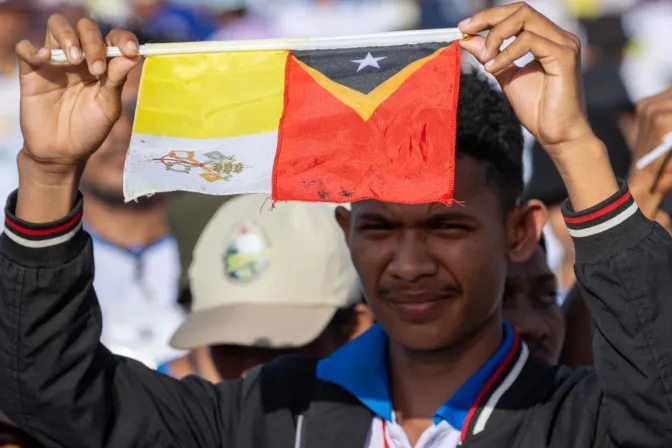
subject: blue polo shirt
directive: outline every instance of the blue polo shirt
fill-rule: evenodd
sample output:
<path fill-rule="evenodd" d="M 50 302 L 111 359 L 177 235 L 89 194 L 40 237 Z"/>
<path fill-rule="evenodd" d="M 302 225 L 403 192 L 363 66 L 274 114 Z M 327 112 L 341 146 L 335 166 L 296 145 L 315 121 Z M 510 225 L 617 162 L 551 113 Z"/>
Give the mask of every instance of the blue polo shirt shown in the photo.
<path fill-rule="evenodd" d="M 389 392 L 389 384 L 387 366 L 388 338 L 382 327 L 376 324 L 363 334 L 318 363 L 317 368 L 317 377 L 324 381 L 332 382 L 344 388 L 381 419 L 393 422 L 393 410 Z M 472 405 L 514 347 L 514 332 L 508 324 L 503 324 L 503 339 L 501 345 L 488 361 L 481 366 L 434 414 L 433 420 L 436 426 L 444 420 L 457 430 L 461 430 Z"/>

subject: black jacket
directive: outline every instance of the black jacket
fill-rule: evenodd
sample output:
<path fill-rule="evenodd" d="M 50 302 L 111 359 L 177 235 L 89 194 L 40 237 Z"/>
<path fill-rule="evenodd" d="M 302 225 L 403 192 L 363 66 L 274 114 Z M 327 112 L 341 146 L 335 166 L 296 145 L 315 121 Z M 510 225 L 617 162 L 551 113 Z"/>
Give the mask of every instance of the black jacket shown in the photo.
<path fill-rule="evenodd" d="M 268 365 L 244 387 L 243 380 L 213 385 L 196 377 L 178 381 L 151 370 L 132 360 L 112 355 L 100 342 L 101 314 L 93 286 L 94 267 L 91 238 L 80 228 L 81 200 L 71 214 L 60 222 L 37 226 L 22 222 L 13 216 L 15 195 L 8 202 L 5 234 L 0 238 L 0 407 L 13 420 L 48 447 L 87 448 L 117 447 L 336 448 L 363 448 L 373 418 L 369 410 L 339 386 L 315 379 L 315 361 L 299 358 L 284 358 Z M 542 366 L 528 360 L 516 380 L 498 402 L 483 431 L 473 436 L 472 428 L 462 446 L 476 448 L 509 447 L 552 448 L 621 447 L 655 448 L 672 447 L 672 241 L 664 229 L 642 217 L 624 185 L 616 196 L 578 215 L 566 206 L 564 211 L 575 238 L 578 280 L 597 327 L 593 342 L 596 371 Z"/>

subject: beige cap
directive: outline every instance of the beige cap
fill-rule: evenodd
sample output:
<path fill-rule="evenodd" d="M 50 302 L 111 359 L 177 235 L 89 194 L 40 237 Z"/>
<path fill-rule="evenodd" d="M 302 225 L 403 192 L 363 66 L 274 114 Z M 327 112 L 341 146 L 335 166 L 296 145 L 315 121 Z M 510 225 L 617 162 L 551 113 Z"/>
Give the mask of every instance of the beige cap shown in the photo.
<path fill-rule="evenodd" d="M 192 312 L 172 338 L 171 345 L 182 350 L 219 344 L 281 348 L 304 346 L 316 339 L 326 327 L 338 309 L 358 303 L 361 297 L 359 283 L 343 235 L 334 218 L 334 206 L 329 204 L 290 202 L 277 204 L 271 211 L 271 201 L 264 195 L 244 195 L 232 199 L 221 207 L 206 226 L 195 247 L 189 277 L 193 301 Z"/>

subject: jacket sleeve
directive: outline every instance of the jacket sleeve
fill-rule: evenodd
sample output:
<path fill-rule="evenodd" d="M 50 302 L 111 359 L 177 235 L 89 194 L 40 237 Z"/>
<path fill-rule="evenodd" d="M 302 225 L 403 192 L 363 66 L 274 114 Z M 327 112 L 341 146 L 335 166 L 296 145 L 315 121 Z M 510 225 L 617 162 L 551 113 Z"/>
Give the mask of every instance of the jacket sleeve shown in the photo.
<path fill-rule="evenodd" d="M 179 381 L 154 371 L 135 361 L 113 355 L 99 342 L 102 328 L 101 312 L 93 286 L 94 267 L 91 238 L 81 229 L 82 201 L 81 197 L 70 215 L 58 222 L 42 225 L 35 225 L 20 221 L 14 216 L 16 192 L 8 200 L 4 233 L 0 237 L 0 406 L 10 419 L 47 447 L 81 448 L 170 447 L 220 447 L 230 438 L 239 405 L 240 382 L 225 383 L 216 386 L 195 377 Z"/>
<path fill-rule="evenodd" d="M 573 212 L 568 202 L 562 207 L 566 223 L 574 242 L 576 253 L 575 271 L 582 295 L 595 323 L 595 329 L 592 342 L 594 362 L 603 394 L 598 417 L 598 442 L 603 436 L 607 446 L 649 448 L 672 447 L 672 238 L 663 228 L 645 218 L 627 189 L 627 184 L 621 183 L 620 191 L 606 201 L 580 213 Z"/>

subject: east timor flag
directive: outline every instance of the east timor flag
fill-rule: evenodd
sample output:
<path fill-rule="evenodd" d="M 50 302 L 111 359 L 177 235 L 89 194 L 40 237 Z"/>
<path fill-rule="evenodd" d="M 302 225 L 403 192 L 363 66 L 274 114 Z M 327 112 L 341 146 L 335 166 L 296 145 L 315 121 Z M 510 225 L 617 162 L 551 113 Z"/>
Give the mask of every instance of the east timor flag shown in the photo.
<path fill-rule="evenodd" d="M 145 64 L 136 113 L 134 132 L 125 172 L 125 192 L 127 200 L 162 191 L 185 190 L 217 194 L 266 193 L 276 200 L 322 201 L 339 203 L 370 199 L 401 203 L 451 202 L 453 197 L 456 121 L 460 68 L 458 43 L 429 43 L 420 44 L 298 51 L 255 51 L 150 57 Z"/>

